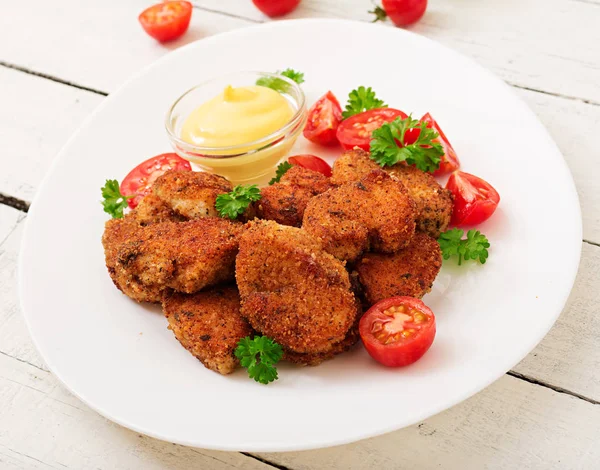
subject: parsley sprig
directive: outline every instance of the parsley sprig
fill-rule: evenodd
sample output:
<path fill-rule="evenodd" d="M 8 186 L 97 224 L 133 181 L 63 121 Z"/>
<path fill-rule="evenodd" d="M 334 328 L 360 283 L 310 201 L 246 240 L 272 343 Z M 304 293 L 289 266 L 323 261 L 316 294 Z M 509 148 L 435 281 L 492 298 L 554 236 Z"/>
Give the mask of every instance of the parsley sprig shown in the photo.
<path fill-rule="evenodd" d="M 441 234 L 438 240 L 444 260 L 448 260 L 452 256 L 458 256 L 458 265 L 462 265 L 462 260 L 479 260 L 480 264 L 485 264 L 488 257 L 488 250 L 490 244 L 486 236 L 482 234 L 477 230 L 469 230 L 467 233 L 467 238 L 463 239 L 464 230 L 454 228 Z"/>
<path fill-rule="evenodd" d="M 231 192 L 218 195 L 216 199 L 215 206 L 221 217 L 227 217 L 231 219 L 235 219 L 244 212 L 251 202 L 260 200 L 261 196 L 260 190 L 257 185 L 237 185 Z"/>
<path fill-rule="evenodd" d="M 265 336 L 255 336 L 254 338 L 246 337 L 240 340 L 235 350 L 235 355 L 240 361 L 241 366 L 247 369 L 249 377 L 260 383 L 265 384 L 272 382 L 278 378 L 278 374 L 275 365 L 281 358 L 283 354 L 282 347 L 277 343 L 271 339 Z"/>
<path fill-rule="evenodd" d="M 272 89 L 281 93 L 282 92 L 284 93 L 288 91 L 288 83 L 280 78 L 270 77 L 263 77 L 256 80 L 256 85 L 264 86 Z M 289 68 L 282 71 L 275 72 L 280 75 L 284 76 L 294 81 L 299 84 L 301 84 L 305 81 L 304 78 L 304 73 L 299 72 Z"/>
<path fill-rule="evenodd" d="M 292 168 L 292 165 L 287 161 L 283 161 L 285 162 L 280 163 L 277 168 L 276 171 L 276 176 L 271 179 L 268 184 L 271 185 L 280 182 L 281 177 L 290 169 Z"/>
<path fill-rule="evenodd" d="M 400 118 L 383 125 L 372 133 L 372 139 L 370 143 L 371 159 L 382 166 L 391 166 L 400 162 L 404 162 L 413 165 L 425 172 L 433 172 L 439 168 L 440 159 L 444 152 L 440 143 L 434 140 L 440 136 L 435 130 L 427 127 L 427 123 L 416 120 L 410 116 L 404 119 Z M 405 144 L 405 137 L 408 130 L 414 130 L 411 134 L 412 138 L 418 131 L 418 135 L 413 143 Z"/>
<path fill-rule="evenodd" d="M 102 204 L 105 212 L 109 214 L 114 218 L 123 218 L 123 211 L 128 205 L 127 200 L 132 198 L 135 196 L 125 196 L 121 194 L 118 181 L 113 179 L 114 180 L 106 180 L 105 184 L 101 189 L 103 199 Z"/>
<path fill-rule="evenodd" d="M 346 105 L 345 110 L 342 114 L 342 118 L 345 119 L 349 117 L 371 109 L 382 108 L 387 107 L 383 100 L 378 99 L 371 87 L 365 88 L 364 86 L 360 86 L 349 93 L 348 101 Z"/>

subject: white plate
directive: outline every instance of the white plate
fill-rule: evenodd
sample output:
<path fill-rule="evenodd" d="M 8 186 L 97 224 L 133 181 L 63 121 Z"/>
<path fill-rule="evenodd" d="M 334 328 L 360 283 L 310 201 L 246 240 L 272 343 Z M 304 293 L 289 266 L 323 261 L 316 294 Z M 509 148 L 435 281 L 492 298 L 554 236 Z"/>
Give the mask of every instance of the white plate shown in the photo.
<path fill-rule="evenodd" d="M 513 93 L 509 87 L 470 60 L 427 39 L 402 30 L 361 23 L 330 20 L 305 20 L 269 23 L 205 39 L 173 52 L 136 76 L 102 104 L 63 149 L 38 192 L 28 218 L 20 260 L 20 293 L 24 314 L 37 347 L 51 370 L 75 395 L 107 418 L 144 434 L 180 444 L 227 450 L 266 451 L 297 450 L 342 444 L 411 425 L 462 401 L 491 383 L 519 361 L 541 340 L 558 316 L 571 289 L 578 266 L 581 241 L 581 218 L 574 184 L 560 152 L 536 117 Z M 99 205 L 100 189 L 106 178 L 122 178 L 136 163 L 170 148 L 163 126 L 166 110 L 177 96 L 197 83 L 225 73 L 240 70 L 279 70 L 288 66 L 306 73 L 304 88 L 311 103 L 330 88 L 343 102 L 349 91 L 359 85 L 371 86 L 391 105 L 418 116 L 429 110 L 441 124 L 458 152 L 464 170 L 488 179 L 503 197 L 497 213 L 481 227 L 492 243 L 490 258 L 485 267 L 472 263 L 459 268 L 447 262 L 425 302 L 436 312 L 439 333 L 430 351 L 414 367 L 389 369 L 376 365 L 360 347 L 316 368 L 280 367 L 280 381 L 265 387 L 248 379 L 243 369 L 226 378 L 207 370 L 176 342 L 158 308 L 136 304 L 115 289 L 106 271 L 100 241 L 106 216 Z M 313 147 L 301 137 L 296 148 L 298 153 L 310 152 L 333 157 L 339 152 Z"/>

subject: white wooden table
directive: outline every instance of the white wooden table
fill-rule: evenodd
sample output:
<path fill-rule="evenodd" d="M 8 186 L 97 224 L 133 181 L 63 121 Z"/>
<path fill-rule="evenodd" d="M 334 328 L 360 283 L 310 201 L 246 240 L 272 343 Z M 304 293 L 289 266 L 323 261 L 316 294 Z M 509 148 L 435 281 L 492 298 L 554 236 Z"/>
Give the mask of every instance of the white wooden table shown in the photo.
<path fill-rule="evenodd" d="M 367 441 L 325 450 L 277 454 L 249 454 L 218 452 L 184 447 L 144 437 L 105 420 L 66 391 L 49 372 L 32 345 L 18 306 L 15 275 L 18 250 L 27 208 L 51 160 L 84 118 L 130 75 L 183 43 L 266 20 L 248 0 L 197 0 L 189 33 L 173 45 L 161 46 L 143 34 L 135 17 L 149 3 L 142 0 L 63 1 L 29 0 L 4 3 L 0 24 L 0 468 L 112 468 L 151 469 L 159 468 L 340 469 L 376 468 L 419 469 L 545 468 L 600 469 L 600 146 L 600 0 L 431 0 L 426 17 L 411 29 L 472 57 L 504 79 L 529 104 L 550 131 L 565 156 L 577 184 L 583 212 L 584 236 L 580 271 L 568 305 L 550 333 L 527 358 L 490 387 L 469 400 L 418 425 Z M 338 17 L 369 21 L 370 0 L 303 0 L 302 6 L 289 17 Z M 56 211 L 68 211 L 68 202 Z"/>

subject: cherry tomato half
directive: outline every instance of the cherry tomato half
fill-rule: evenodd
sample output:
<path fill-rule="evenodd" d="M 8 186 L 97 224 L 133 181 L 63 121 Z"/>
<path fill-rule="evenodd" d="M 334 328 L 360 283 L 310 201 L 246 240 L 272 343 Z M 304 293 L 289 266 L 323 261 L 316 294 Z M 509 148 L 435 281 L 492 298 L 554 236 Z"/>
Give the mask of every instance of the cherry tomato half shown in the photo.
<path fill-rule="evenodd" d="M 191 170 L 191 164 L 174 153 L 165 153 L 151 158 L 137 165 L 123 180 L 120 186 L 120 193 L 126 196 L 135 195 L 135 197 L 128 200 L 129 208 L 135 208 L 143 197 L 151 192 L 151 188 L 155 180 L 164 173 L 169 170 Z"/>
<path fill-rule="evenodd" d="M 305 138 L 315 143 L 323 145 L 332 145 L 337 143 L 336 132 L 341 121 L 342 117 L 342 112 L 341 107 L 337 99 L 330 90 L 325 95 L 318 100 L 309 110 L 306 125 L 303 132 Z"/>
<path fill-rule="evenodd" d="M 382 5 L 387 15 L 393 22 L 396 26 L 405 26 L 414 23 L 420 19 L 426 11 L 427 5 L 427 0 L 382 0 Z"/>
<path fill-rule="evenodd" d="M 192 13 L 192 4 L 187 1 L 169 1 L 149 7 L 139 15 L 138 19 L 145 31 L 152 37 L 161 42 L 171 41 L 178 38 L 184 34 L 188 29 Z"/>
<path fill-rule="evenodd" d="M 398 116 L 403 119 L 408 116 L 400 110 L 389 108 L 379 108 L 363 112 L 350 117 L 342 121 L 337 130 L 337 138 L 345 150 L 349 150 L 355 147 L 359 147 L 366 151 L 370 151 L 370 144 L 372 132 L 382 126 L 384 123 L 394 121 Z"/>
<path fill-rule="evenodd" d="M 450 175 L 446 187 L 454 194 L 454 208 L 451 221 L 452 224 L 457 226 L 466 225 L 477 225 L 488 219 L 495 211 L 500 201 L 500 197 L 497 191 L 488 183 L 484 180 L 476 176 L 460 171 L 456 171 Z"/>
<path fill-rule="evenodd" d="M 329 164 L 325 161 L 319 157 L 312 155 L 307 154 L 305 155 L 300 155 L 289 157 L 288 161 L 290 164 L 299 166 L 303 168 L 318 172 L 328 177 L 332 176 L 332 170 Z"/>
<path fill-rule="evenodd" d="M 254 4 L 259 10 L 265 14 L 270 17 L 275 17 L 284 15 L 294 10 L 299 4 L 301 0 L 252 0 Z"/>
<path fill-rule="evenodd" d="M 359 324 L 359 332 L 364 346 L 373 359 L 386 366 L 393 367 L 405 366 L 413 363 L 422 357 L 432 344 L 436 333 L 436 325 L 434 313 L 420 300 L 412 297 L 393 297 L 381 301 L 372 306 L 362 317 Z"/>

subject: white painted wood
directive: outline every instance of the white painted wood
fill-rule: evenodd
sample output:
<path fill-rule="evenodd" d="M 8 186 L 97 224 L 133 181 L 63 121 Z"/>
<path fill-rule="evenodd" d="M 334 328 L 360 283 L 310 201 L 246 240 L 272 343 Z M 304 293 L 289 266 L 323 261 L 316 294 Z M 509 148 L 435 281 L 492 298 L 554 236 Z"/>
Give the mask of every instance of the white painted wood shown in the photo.
<path fill-rule="evenodd" d="M 438 41 L 473 58 L 509 82 L 523 86 L 600 102 L 600 70 L 597 45 L 600 41 L 600 5 L 596 2 L 569 0 L 523 0 L 516 2 L 501 0 L 471 1 L 467 0 L 430 0 L 426 14 L 421 21 L 410 27 L 412 31 Z M 371 21 L 372 15 L 368 14 L 373 2 L 366 0 L 303 0 L 298 9 L 285 18 L 325 17 L 342 18 Z M 195 0 L 195 4 L 261 21 L 268 21 L 249 1 L 231 0 Z M 402 67 L 401 50 L 394 51 L 393 45 L 381 45 L 390 49 L 390 67 Z M 427 60 L 410 69 L 411 74 L 420 67 L 426 67 Z"/>
<path fill-rule="evenodd" d="M 64 0 L 57 2 L 41 0 L 11 2 L 10 19 L 5 15 L 0 30 L 0 60 L 59 77 L 68 81 L 107 92 L 114 91 L 116 87 L 139 70 L 170 51 L 195 40 L 253 23 L 246 20 L 198 10 L 193 12 L 190 28 L 186 34 L 178 40 L 162 46 L 144 33 L 136 18 L 143 9 L 156 2 L 141 0 L 106 0 L 91 2 L 76 0 Z"/>
<path fill-rule="evenodd" d="M 30 202 L 53 158 L 84 119 L 105 97 L 6 68 L 0 67 L 0 155 L 0 192 Z"/>

